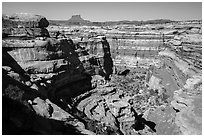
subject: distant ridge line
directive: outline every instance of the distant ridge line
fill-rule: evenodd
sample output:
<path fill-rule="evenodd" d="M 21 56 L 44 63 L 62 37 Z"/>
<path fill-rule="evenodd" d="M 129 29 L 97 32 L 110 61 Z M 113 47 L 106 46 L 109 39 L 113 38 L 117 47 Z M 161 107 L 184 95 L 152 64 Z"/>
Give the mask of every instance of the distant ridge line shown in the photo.
<path fill-rule="evenodd" d="M 88 20 L 84 20 L 81 16 L 82 15 L 73 15 L 70 19 L 66 20 L 49 20 L 50 24 L 53 25 L 90 25 L 99 26 L 116 25 L 121 25 L 125 24 L 130 25 L 137 25 L 154 24 L 161 24 L 177 22 L 181 22 L 183 21 L 178 21 L 167 19 L 157 19 L 153 20 L 139 21 L 131 21 L 127 20 L 115 21 L 93 21 L 93 22 Z M 197 21 L 202 22 L 202 20 L 186 20 L 186 22 L 192 22 Z"/>

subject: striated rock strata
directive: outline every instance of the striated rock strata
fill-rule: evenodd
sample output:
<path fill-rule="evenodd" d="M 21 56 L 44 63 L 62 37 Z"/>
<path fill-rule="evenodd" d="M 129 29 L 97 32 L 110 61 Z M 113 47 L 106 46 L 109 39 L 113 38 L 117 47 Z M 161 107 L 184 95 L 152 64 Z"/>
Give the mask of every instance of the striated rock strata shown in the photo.
<path fill-rule="evenodd" d="M 202 134 L 202 88 L 202 77 L 201 38 L 202 34 L 200 22 L 178 22 L 158 24 L 132 25 L 92 26 L 49 26 L 49 22 L 42 15 L 20 14 L 3 15 L 2 21 L 3 25 L 2 32 L 2 84 L 3 134 L 85 134 L 92 135 L 96 134 L 113 135 L 155 135 Z M 78 15 L 72 18 L 79 18 Z"/>

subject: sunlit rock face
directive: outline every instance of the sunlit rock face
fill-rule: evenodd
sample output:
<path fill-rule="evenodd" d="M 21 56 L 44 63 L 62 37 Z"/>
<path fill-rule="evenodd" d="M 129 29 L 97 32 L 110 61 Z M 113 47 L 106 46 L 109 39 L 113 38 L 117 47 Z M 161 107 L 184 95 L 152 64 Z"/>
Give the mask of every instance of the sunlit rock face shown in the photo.
<path fill-rule="evenodd" d="M 3 78 L 2 82 L 3 110 L 3 134 L 85 134 L 92 135 L 96 134 L 113 135 L 159 135 L 202 134 L 202 71 L 201 73 L 202 65 L 202 38 L 202 27 L 199 21 L 189 22 L 177 22 L 158 24 L 132 25 L 88 26 L 81 24 L 73 24 L 76 26 L 62 25 L 50 26 L 46 18 L 40 15 L 22 14 L 15 14 L 11 16 L 3 15 L 2 42 L 2 62 Z M 85 22 L 80 16 L 73 16 L 70 20 Z M 106 79 L 107 73 L 110 79 Z"/>
<path fill-rule="evenodd" d="M 133 103 L 138 114 L 143 114 L 145 119 L 155 123 L 156 134 L 201 134 L 202 123 L 198 120 L 201 119 L 201 112 L 202 108 L 196 108 L 195 105 L 201 106 L 201 97 L 199 89 L 202 84 L 200 81 L 198 89 L 192 88 L 196 92 L 194 96 L 190 95 L 191 92 L 187 83 L 195 84 L 194 79 L 201 75 L 202 62 L 201 57 L 202 54 L 201 49 L 201 37 L 202 35 L 200 22 L 178 22 L 171 24 L 153 25 L 139 26 L 141 27 L 129 26 L 110 27 L 107 29 L 102 29 L 96 27 L 89 32 L 97 36 L 102 34 L 106 36 L 111 47 L 112 56 L 116 70 L 116 74 L 123 74 L 124 69 L 130 69 L 130 73 L 126 75 L 124 79 L 128 77 L 134 80 L 135 76 L 131 73 L 138 75 L 142 72 L 135 68 L 147 69 L 146 84 L 142 89 L 135 93 L 131 91 L 136 95 L 140 93 L 147 94 L 151 93 L 158 94 L 158 97 L 154 98 L 149 98 L 149 100 L 156 102 L 154 107 L 146 106 L 143 110 L 139 110 L 136 102 Z M 125 130 L 125 134 L 143 134 L 139 132 L 132 132 L 130 127 L 129 130 Z M 183 103 L 177 103 L 189 100 L 189 104 L 185 103 L 187 105 L 179 108 L 177 107 Z M 135 83 L 129 91 L 137 89 L 138 88 Z M 128 83 L 123 83 L 126 88 L 130 85 L 130 81 L 125 81 Z M 88 28 L 83 28 L 79 31 L 87 32 Z M 160 104 L 158 100 L 165 100 L 163 105 Z M 112 80 L 115 82 L 117 81 L 113 76 Z M 122 84 L 116 86 L 121 88 Z M 190 125 L 190 121 L 195 124 Z M 100 49 L 100 45 L 96 47 Z M 138 100 L 142 101 L 142 97 Z M 122 80 L 117 82 L 122 83 Z M 137 104 L 144 104 L 141 102 Z M 140 85 L 144 85 L 141 82 Z M 157 93 L 154 93 L 156 89 Z M 145 132 L 145 129 L 141 130 Z"/>

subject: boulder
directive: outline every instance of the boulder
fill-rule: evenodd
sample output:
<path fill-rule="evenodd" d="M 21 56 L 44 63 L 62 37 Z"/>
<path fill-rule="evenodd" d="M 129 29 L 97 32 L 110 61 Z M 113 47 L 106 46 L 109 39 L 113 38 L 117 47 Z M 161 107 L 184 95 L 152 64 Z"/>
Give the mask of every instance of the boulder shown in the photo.
<path fill-rule="evenodd" d="M 43 117 L 50 118 L 52 116 L 53 110 L 52 106 L 45 101 L 38 97 L 34 99 L 31 103 L 31 104 L 33 108 L 37 114 Z"/>

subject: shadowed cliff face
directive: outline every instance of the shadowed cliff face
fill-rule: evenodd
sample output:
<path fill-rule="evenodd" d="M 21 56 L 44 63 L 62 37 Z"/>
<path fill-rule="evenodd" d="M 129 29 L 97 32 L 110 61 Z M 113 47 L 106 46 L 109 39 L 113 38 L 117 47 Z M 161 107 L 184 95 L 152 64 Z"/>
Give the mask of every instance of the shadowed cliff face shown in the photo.
<path fill-rule="evenodd" d="M 201 129 L 202 125 L 201 121 L 202 107 L 201 101 L 202 83 L 201 70 L 202 66 L 201 61 L 201 33 L 199 23 L 194 23 L 156 24 L 151 24 L 138 26 L 132 25 L 123 25 L 102 27 L 90 26 L 63 27 L 51 26 L 47 23 L 46 18 L 42 16 L 22 14 L 13 16 L 3 16 L 2 63 L 2 82 L 3 134 L 86 134 L 90 135 L 99 134 L 149 135 L 162 134 L 160 135 L 181 134 L 201 134 Z"/>
<path fill-rule="evenodd" d="M 49 38 L 49 33 L 39 33 L 34 31 L 42 28 L 45 30 L 49 23 L 46 23 L 46 19 L 40 16 L 20 14 L 13 17 L 3 18 L 3 27 L 5 31 L 1 32 L 4 34 L 3 41 L 3 51 L 2 55 L 3 59 L 2 65 L 3 71 L 2 79 L 3 77 L 3 94 L 3 134 L 95 134 L 90 131 L 83 128 L 83 123 L 74 118 L 73 116 L 56 105 L 49 101 L 50 100 L 57 102 L 62 98 L 66 97 L 70 98 L 76 96 L 81 93 L 92 87 L 90 83 L 91 79 L 90 76 L 83 74 L 84 70 L 83 66 L 77 54 L 74 50 L 74 46 L 72 40 L 58 40 L 54 38 Z M 18 29 L 20 24 L 23 29 Z M 10 28 L 16 31 L 8 31 Z M 25 28 L 29 27 L 29 31 Z M 34 23 L 33 25 L 28 22 Z"/>
<path fill-rule="evenodd" d="M 93 62 L 97 62 L 97 58 L 93 56 L 86 58 L 88 54 L 83 48 L 79 47 L 70 39 L 62 39 L 50 38 L 49 33 L 34 32 L 39 28 L 46 30 L 46 23 L 34 15 L 21 14 L 14 17 L 5 17 L 5 21 L 12 22 L 8 25 L 3 25 L 4 29 L 3 33 L 4 35 L 2 43 L 3 43 L 3 51 L 2 55 L 3 59 L 3 101 L 3 117 L 5 117 L 3 124 L 3 134 L 95 134 L 92 130 L 99 134 L 115 134 L 115 130 L 107 126 L 107 129 L 100 131 L 101 127 L 105 128 L 105 125 L 101 125 L 101 123 L 90 119 L 81 112 L 74 108 L 74 106 L 70 106 L 73 98 L 93 88 L 91 76 L 95 74 L 95 68 L 99 68 L 99 64 L 95 63 L 95 67 Z M 100 69 L 109 75 L 108 67 L 106 61 L 104 64 L 100 64 Z M 32 21 L 40 26 L 32 25 L 27 27 L 27 23 Z M 106 72 L 102 69 L 105 63 Z M 17 23 L 16 19 L 21 19 L 18 25 Z M 23 29 L 18 29 L 20 24 Z M 22 116 L 29 118 L 25 120 Z M 85 66 L 87 62 L 90 66 Z M 15 103 L 17 107 L 14 109 Z M 13 29 L 16 31 L 9 31 Z M 108 43 L 106 40 L 106 46 Z M 102 62 L 104 59 L 102 56 Z M 91 127 L 89 123 L 93 125 Z M 10 101 L 10 103 L 5 103 Z"/>

